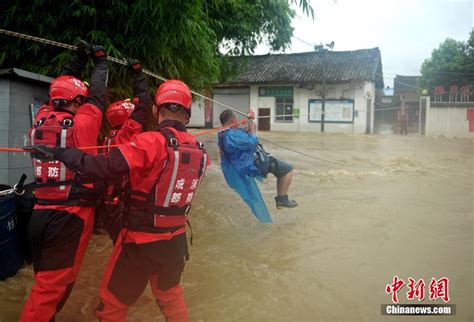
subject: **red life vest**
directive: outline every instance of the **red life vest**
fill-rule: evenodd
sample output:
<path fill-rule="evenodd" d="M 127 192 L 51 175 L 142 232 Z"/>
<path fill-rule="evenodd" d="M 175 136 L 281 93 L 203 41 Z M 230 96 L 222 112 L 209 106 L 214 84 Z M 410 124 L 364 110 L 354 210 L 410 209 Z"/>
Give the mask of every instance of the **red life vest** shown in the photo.
<path fill-rule="evenodd" d="M 93 190 L 80 185 L 76 185 L 74 181 L 75 173 L 67 168 L 61 161 L 43 161 L 38 159 L 32 158 L 33 168 L 36 183 L 47 187 L 40 187 L 36 188 L 35 195 L 38 199 L 39 203 L 64 204 L 83 204 L 84 199 L 92 199 Z M 38 116 L 33 127 L 29 130 L 30 146 L 39 145 L 57 146 L 65 148 L 77 146 L 74 137 L 74 115 L 64 111 L 46 110 Z"/>
<path fill-rule="evenodd" d="M 132 190 L 125 200 L 125 226 L 132 230 L 155 232 L 171 231 L 185 226 L 195 192 L 203 177 L 207 166 L 207 154 L 202 143 L 196 141 L 192 135 L 188 134 L 190 139 L 185 141 L 178 141 L 171 128 L 163 128 L 158 131 L 166 138 L 167 159 L 157 181 L 148 194 Z"/>

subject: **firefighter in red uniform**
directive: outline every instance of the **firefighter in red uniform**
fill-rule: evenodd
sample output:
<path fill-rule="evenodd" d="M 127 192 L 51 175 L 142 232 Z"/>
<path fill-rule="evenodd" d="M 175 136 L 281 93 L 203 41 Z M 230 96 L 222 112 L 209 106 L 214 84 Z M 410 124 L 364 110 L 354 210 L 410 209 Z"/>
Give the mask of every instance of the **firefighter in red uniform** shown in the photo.
<path fill-rule="evenodd" d="M 103 143 L 104 146 L 108 146 L 128 143 L 133 137 L 141 132 L 146 120 L 147 111 L 152 104 L 147 81 L 142 71 L 142 67 L 138 60 L 132 59 L 128 59 L 128 67 L 133 80 L 133 87 L 135 99 L 133 103 L 128 100 L 122 100 L 112 103 L 108 108 L 106 112 L 106 117 L 111 129 Z M 118 234 L 121 217 L 121 207 L 119 197 L 123 183 L 123 178 L 118 178 L 109 185 L 103 202 L 96 208 L 95 215 L 94 232 L 100 233 L 103 229 L 107 231 L 114 243 Z M 104 152 L 107 154 L 110 150 L 107 148 Z"/>
<path fill-rule="evenodd" d="M 129 188 L 127 196 L 124 200 L 124 226 L 119 235 L 100 287 L 100 296 L 101 302 L 95 314 L 104 321 L 125 321 L 128 309 L 139 297 L 149 281 L 157 303 L 168 322 L 189 321 L 180 280 L 187 254 L 186 237 L 186 221 L 193 197 L 209 163 L 207 156 L 202 144 L 186 131 L 185 124 L 189 121 L 192 98 L 188 87 L 180 81 L 170 80 L 165 82 L 158 88 L 155 99 L 159 125 L 157 132 L 147 132 L 137 135 L 130 143 L 111 151 L 108 156 L 90 156 L 76 149 L 40 146 L 35 148 L 41 158 L 61 160 L 69 168 L 88 176 L 105 180 L 117 176 L 128 174 L 129 180 Z"/>
<path fill-rule="evenodd" d="M 74 285 L 93 226 L 93 207 L 91 201 L 97 198 L 97 194 L 90 184 L 83 184 L 76 180 L 77 175 L 58 161 L 45 162 L 32 157 L 37 187 L 35 195 L 39 201 L 34 208 L 28 228 L 35 279 L 31 292 L 24 306 L 21 316 L 21 321 L 51 321 L 65 303 Z M 49 92 L 49 104 L 41 107 L 35 119 L 35 124 L 30 131 L 31 145 L 42 144 L 61 147 L 79 147 L 96 145 L 101 123 L 106 91 L 107 71 L 106 53 L 101 46 L 90 46 L 90 54 L 95 62 L 95 66 L 91 76 L 91 84 L 89 90 L 80 79 L 88 58 L 82 46 L 78 52 L 78 58 L 66 66 L 59 77 L 52 81 Z M 97 153 L 89 149 L 89 153 Z"/>

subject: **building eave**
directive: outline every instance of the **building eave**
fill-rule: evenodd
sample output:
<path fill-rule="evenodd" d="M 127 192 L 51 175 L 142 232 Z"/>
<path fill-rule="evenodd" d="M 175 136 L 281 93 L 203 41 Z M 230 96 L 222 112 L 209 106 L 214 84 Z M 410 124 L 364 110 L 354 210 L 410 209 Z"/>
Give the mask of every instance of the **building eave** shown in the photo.
<path fill-rule="evenodd" d="M 6 76 L 16 76 L 27 79 L 40 82 L 48 83 L 48 84 L 52 82 L 53 78 L 43 75 L 17 68 L 9 68 L 5 69 L 0 69 L 0 77 L 5 75 Z"/>

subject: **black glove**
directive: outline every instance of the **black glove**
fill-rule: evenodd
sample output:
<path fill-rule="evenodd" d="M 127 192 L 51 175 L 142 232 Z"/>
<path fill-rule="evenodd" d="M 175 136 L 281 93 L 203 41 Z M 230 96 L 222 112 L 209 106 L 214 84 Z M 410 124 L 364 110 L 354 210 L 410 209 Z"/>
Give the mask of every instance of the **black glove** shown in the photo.
<path fill-rule="evenodd" d="M 136 74 L 142 71 L 142 67 L 140 61 L 136 59 L 130 58 L 128 58 L 126 59 L 127 63 L 127 67 L 129 70 L 131 74 Z"/>
<path fill-rule="evenodd" d="M 22 149 L 32 152 L 31 153 L 31 157 L 37 159 L 44 161 L 53 161 L 57 159 L 54 156 L 55 152 L 59 152 L 62 148 L 58 147 L 49 147 L 45 145 L 37 145 L 35 146 L 27 146 Z"/>
<path fill-rule="evenodd" d="M 78 38 L 74 41 L 74 45 L 77 46 L 77 55 L 80 59 L 81 61 L 85 61 L 87 62 L 89 54 L 90 54 L 90 46 L 86 41 L 79 38 Z"/>
<path fill-rule="evenodd" d="M 90 56 L 94 61 L 95 63 L 106 60 L 107 55 L 105 50 L 104 47 L 103 47 L 99 45 L 91 45 L 89 46 L 90 52 Z"/>

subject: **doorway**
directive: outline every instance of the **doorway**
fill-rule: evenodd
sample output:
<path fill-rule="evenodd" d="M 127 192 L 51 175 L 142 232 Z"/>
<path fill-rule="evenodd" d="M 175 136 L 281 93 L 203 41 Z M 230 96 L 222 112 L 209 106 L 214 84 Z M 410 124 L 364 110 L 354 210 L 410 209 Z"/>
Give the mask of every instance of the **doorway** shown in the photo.
<path fill-rule="evenodd" d="M 258 111 L 258 118 L 259 116 L 258 123 L 258 130 L 261 131 L 269 131 L 270 129 L 270 108 L 260 108 Z M 262 117 L 264 118 L 259 118 Z"/>

